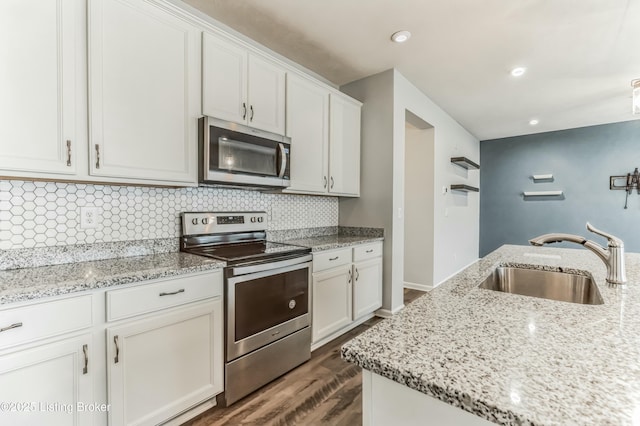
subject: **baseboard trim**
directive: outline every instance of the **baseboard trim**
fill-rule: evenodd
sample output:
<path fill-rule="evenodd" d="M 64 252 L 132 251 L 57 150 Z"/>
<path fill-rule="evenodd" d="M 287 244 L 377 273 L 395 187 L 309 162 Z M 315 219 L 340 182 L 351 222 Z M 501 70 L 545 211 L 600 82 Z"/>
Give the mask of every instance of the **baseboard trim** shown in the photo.
<path fill-rule="evenodd" d="M 390 318 L 392 317 L 406 307 L 405 306 L 404 304 L 392 310 L 384 309 L 380 309 L 375 312 L 375 315 L 382 318 Z"/>
<path fill-rule="evenodd" d="M 409 282 L 404 282 L 404 288 L 422 291 L 427 292 L 433 289 L 435 287 L 428 285 Z"/>
<path fill-rule="evenodd" d="M 453 277 L 461 272 L 481 259 L 475 259 L 475 260 L 469 263 L 461 268 L 455 272 L 451 274 L 432 287 L 434 288 L 442 284 Z"/>

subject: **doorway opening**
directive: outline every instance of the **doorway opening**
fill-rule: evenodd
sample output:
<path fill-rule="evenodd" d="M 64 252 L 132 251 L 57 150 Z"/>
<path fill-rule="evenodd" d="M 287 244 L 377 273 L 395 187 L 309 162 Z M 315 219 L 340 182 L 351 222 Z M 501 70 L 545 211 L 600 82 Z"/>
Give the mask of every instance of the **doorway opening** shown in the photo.
<path fill-rule="evenodd" d="M 404 287 L 418 290 L 427 291 L 433 289 L 434 269 L 434 151 L 435 147 L 434 138 L 435 127 L 409 111 L 405 112 L 405 149 L 404 172 Z"/>

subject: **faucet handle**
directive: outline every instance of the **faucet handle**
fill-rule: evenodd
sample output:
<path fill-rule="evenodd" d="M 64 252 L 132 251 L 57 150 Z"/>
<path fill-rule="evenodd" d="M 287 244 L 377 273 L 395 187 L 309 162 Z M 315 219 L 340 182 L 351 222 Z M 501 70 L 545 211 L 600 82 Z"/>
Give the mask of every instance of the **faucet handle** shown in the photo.
<path fill-rule="evenodd" d="M 601 231 L 594 227 L 587 221 L 586 227 L 589 231 L 596 234 L 606 238 L 608 241 L 608 247 L 624 247 L 623 241 L 619 238 L 605 232 Z"/>

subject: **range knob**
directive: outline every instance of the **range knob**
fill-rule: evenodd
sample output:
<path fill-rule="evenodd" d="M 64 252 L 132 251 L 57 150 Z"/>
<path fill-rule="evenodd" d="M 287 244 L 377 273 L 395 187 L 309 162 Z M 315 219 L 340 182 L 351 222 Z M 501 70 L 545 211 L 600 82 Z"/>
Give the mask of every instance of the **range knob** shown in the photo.
<path fill-rule="evenodd" d="M 201 222 L 203 225 L 207 225 L 209 223 L 209 219 L 205 217 L 206 218 L 202 218 Z"/>
<path fill-rule="evenodd" d="M 253 224 L 254 223 L 256 222 L 256 217 L 251 217 L 250 220 Z"/>
<path fill-rule="evenodd" d="M 257 220 L 259 223 L 262 223 L 264 219 L 264 217 L 258 217 Z"/>

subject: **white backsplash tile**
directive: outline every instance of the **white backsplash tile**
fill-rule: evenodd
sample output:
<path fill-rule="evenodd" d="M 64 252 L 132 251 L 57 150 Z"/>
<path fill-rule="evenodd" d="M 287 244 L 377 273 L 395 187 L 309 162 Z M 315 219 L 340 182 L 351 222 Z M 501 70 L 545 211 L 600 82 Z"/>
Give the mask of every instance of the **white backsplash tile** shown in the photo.
<path fill-rule="evenodd" d="M 250 211 L 263 210 L 269 213 L 268 230 L 278 230 L 333 226 L 338 226 L 338 199 L 333 197 L 269 194 L 259 192 L 217 188 L 162 188 L 0 180 L 0 250 L 104 242 L 180 237 L 180 223 L 179 214 L 184 211 Z M 96 229 L 80 229 L 80 208 L 84 206 L 96 206 L 98 211 L 98 222 Z"/>

